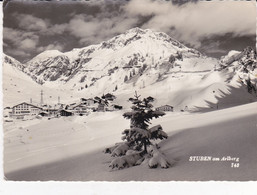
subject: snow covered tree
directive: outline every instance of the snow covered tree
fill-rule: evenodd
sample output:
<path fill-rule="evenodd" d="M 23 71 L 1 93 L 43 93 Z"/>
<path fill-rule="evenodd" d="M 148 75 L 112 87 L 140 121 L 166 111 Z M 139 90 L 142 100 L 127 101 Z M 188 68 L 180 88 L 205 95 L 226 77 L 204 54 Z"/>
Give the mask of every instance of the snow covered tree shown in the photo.
<path fill-rule="evenodd" d="M 162 154 L 158 150 L 158 149 L 150 140 L 165 139 L 169 136 L 165 133 L 162 128 L 160 124 L 153 127 L 149 128 L 150 122 L 153 118 L 157 118 L 166 114 L 163 112 L 153 110 L 153 106 L 151 103 L 155 100 L 150 96 L 141 100 L 139 94 L 138 96 L 136 92 L 134 97 L 128 100 L 134 105 L 131 107 L 132 111 L 124 113 L 123 117 L 130 120 L 130 128 L 123 131 L 122 139 L 124 142 L 116 144 L 116 145 L 110 148 L 106 148 L 104 152 L 107 153 L 111 153 L 114 158 L 109 166 L 113 169 L 115 168 L 120 169 L 141 164 L 144 161 L 148 160 L 148 164 L 150 168 L 155 168 L 159 165 L 163 168 L 168 168 L 170 165 Z"/>

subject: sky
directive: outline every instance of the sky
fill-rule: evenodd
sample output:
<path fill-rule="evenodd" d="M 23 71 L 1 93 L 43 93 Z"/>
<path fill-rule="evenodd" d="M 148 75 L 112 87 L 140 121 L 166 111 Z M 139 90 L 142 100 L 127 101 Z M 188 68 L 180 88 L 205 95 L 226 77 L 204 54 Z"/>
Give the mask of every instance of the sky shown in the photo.
<path fill-rule="evenodd" d="M 255 47 L 256 39 L 256 1 L 211 1 L 145 0 L 112 0 L 56 1 L 26 1 L 10 0 L 3 3 L 3 9 L 4 16 L 3 29 L 3 50 L 5 54 L 9 55 L 22 62 L 26 62 L 45 50 L 58 50 L 64 52 L 72 50 L 74 48 L 81 48 L 107 40 L 132 28 L 137 27 L 144 29 L 150 29 L 164 32 L 186 45 L 196 49 L 209 56 L 220 58 L 231 50 L 242 50 L 247 46 Z"/>

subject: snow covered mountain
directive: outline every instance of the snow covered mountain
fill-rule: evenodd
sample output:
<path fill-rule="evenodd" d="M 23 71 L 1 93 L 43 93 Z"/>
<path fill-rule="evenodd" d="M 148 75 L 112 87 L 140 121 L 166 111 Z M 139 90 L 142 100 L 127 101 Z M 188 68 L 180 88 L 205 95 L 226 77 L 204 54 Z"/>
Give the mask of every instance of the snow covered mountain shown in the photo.
<path fill-rule="evenodd" d="M 148 30 L 143 30 L 138 28 L 134 28 L 120 35 L 99 44 L 80 49 L 76 49 L 69 52 L 63 53 L 55 50 L 51 51 L 45 51 L 26 63 L 24 71 L 32 77 L 36 81 L 42 84 L 48 81 L 59 81 L 59 83 L 66 83 L 73 79 L 73 83 L 79 82 L 85 85 L 91 86 L 95 84 L 97 80 L 110 75 L 116 72 L 123 75 L 123 80 L 128 70 L 133 70 L 137 72 L 144 66 L 150 67 L 151 66 L 159 66 L 164 62 L 168 62 L 168 58 L 172 55 L 177 55 L 179 51 L 185 57 L 199 57 L 202 55 L 197 51 L 186 47 L 177 41 L 173 39 L 164 33 L 159 33 Z M 79 80 L 74 79 L 75 74 Z M 166 66 L 170 66 L 167 63 Z"/>
<path fill-rule="evenodd" d="M 257 79 L 257 65 L 256 52 L 250 47 L 246 47 L 242 52 L 236 51 L 230 51 L 227 56 L 223 56 L 219 62 L 220 69 L 226 69 L 231 71 L 235 73 L 235 74 L 241 82 L 246 84 L 247 80 L 249 80 L 250 81 L 252 85 L 256 87 Z"/>
<path fill-rule="evenodd" d="M 61 101 L 72 101 L 81 97 L 91 97 L 111 92 L 118 96 L 117 100 L 126 107 L 130 105 L 125 101 L 134 94 L 135 89 L 143 96 L 150 95 L 157 98 L 156 105 L 170 104 L 174 106 L 175 110 L 188 109 L 192 110 L 198 107 L 210 107 L 210 103 L 217 104 L 219 100 L 232 93 L 231 90 L 232 87 L 240 88 L 242 84 L 239 79 L 243 74 L 242 70 L 245 65 L 242 65 L 241 61 L 247 62 L 249 53 L 231 52 L 219 61 L 216 59 L 205 56 L 196 50 L 187 47 L 162 32 L 154 32 L 148 29 L 133 28 L 122 34 L 102 43 L 64 53 L 55 50 L 45 51 L 23 65 L 14 60 L 5 62 L 29 75 L 33 80 L 40 84 L 40 88 L 44 90 L 49 97 L 47 102 L 56 101 L 57 97 L 53 96 L 61 96 Z M 249 67 L 250 74 L 256 74 L 256 53 L 253 53 L 249 60 L 255 61 Z M 245 95 L 247 91 L 241 90 L 242 96 L 249 101 L 249 97 L 254 102 L 253 96 Z M 233 56 L 240 53 L 240 59 Z"/>

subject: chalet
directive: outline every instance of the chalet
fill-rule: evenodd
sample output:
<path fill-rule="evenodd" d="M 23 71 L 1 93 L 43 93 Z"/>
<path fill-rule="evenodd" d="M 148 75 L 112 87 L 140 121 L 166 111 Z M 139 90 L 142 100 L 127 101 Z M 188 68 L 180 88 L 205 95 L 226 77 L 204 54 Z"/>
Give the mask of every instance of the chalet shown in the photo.
<path fill-rule="evenodd" d="M 90 98 L 89 99 L 81 98 L 81 104 L 82 104 L 86 105 L 84 106 L 87 107 L 88 110 L 95 111 L 97 110 L 98 104 L 94 99 Z"/>
<path fill-rule="evenodd" d="M 48 113 L 46 114 L 50 116 L 51 115 L 57 115 L 58 113 L 58 109 L 54 108 L 47 108 L 42 110 L 46 113 Z"/>
<path fill-rule="evenodd" d="M 65 110 L 60 110 L 60 115 L 63 116 L 72 116 L 74 114 L 72 112 Z"/>
<path fill-rule="evenodd" d="M 83 115 L 88 114 L 88 109 L 86 105 L 82 103 L 81 104 L 75 105 L 69 108 L 73 111 L 74 114 L 80 115 Z"/>
<path fill-rule="evenodd" d="M 114 94 L 107 93 L 107 94 L 102 96 L 102 98 L 108 100 L 108 101 L 112 101 L 117 98 L 115 97 L 117 96 L 112 95 Z"/>
<path fill-rule="evenodd" d="M 158 108 L 157 106 L 156 111 L 165 111 L 163 112 L 168 111 L 174 112 L 173 111 L 173 107 L 169 105 L 164 105 L 159 107 Z"/>
<path fill-rule="evenodd" d="M 88 106 L 91 106 L 95 104 L 95 103 L 94 99 L 90 98 L 89 99 L 81 98 L 81 102 Z"/>
<path fill-rule="evenodd" d="M 38 115 L 42 110 L 43 109 L 39 107 L 31 104 L 29 104 L 25 102 L 21 103 L 17 105 L 13 106 L 11 114 L 12 116 L 23 115 L 23 116 L 26 115 Z"/>
<path fill-rule="evenodd" d="M 98 106 L 97 111 L 105 111 L 105 104 L 100 103 Z"/>
<path fill-rule="evenodd" d="M 91 106 L 95 104 L 95 103 L 94 99 L 90 98 L 91 99 L 87 99 L 86 105 L 89 106 Z"/>

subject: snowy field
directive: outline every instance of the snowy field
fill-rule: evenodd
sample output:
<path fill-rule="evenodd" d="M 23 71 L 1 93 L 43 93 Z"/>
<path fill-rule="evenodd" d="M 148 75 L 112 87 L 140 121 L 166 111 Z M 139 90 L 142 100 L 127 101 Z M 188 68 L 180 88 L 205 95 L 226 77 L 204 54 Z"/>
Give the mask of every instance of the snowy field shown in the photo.
<path fill-rule="evenodd" d="M 161 124 L 164 130 L 169 135 L 168 139 L 160 142 L 161 150 L 166 156 L 168 160 L 176 162 L 173 166 L 167 169 L 149 169 L 147 164 L 116 171 L 111 171 L 108 166 L 112 159 L 109 154 L 103 154 L 104 148 L 121 141 L 121 132 L 125 129 L 129 127 L 129 121 L 122 117 L 123 112 L 101 113 L 94 113 L 86 117 L 75 116 L 64 118 L 54 118 L 50 120 L 44 119 L 37 119 L 25 121 L 4 122 L 4 169 L 6 180 L 23 180 L 27 181 L 44 180 L 87 181 L 160 181 L 183 180 L 195 181 L 200 180 L 257 180 L 257 162 L 257 131 L 256 127 L 257 115 L 257 102 L 245 105 L 239 106 L 226 109 L 203 113 L 194 113 L 178 112 L 170 113 L 163 117 L 153 121 L 153 124 Z M 220 158 L 220 161 L 189 161 L 195 156 L 207 156 L 213 159 Z M 229 157 L 238 159 L 238 163 L 233 160 L 221 161 L 222 157 Z M 232 167 L 230 167 L 235 165 L 240 167 Z"/>

